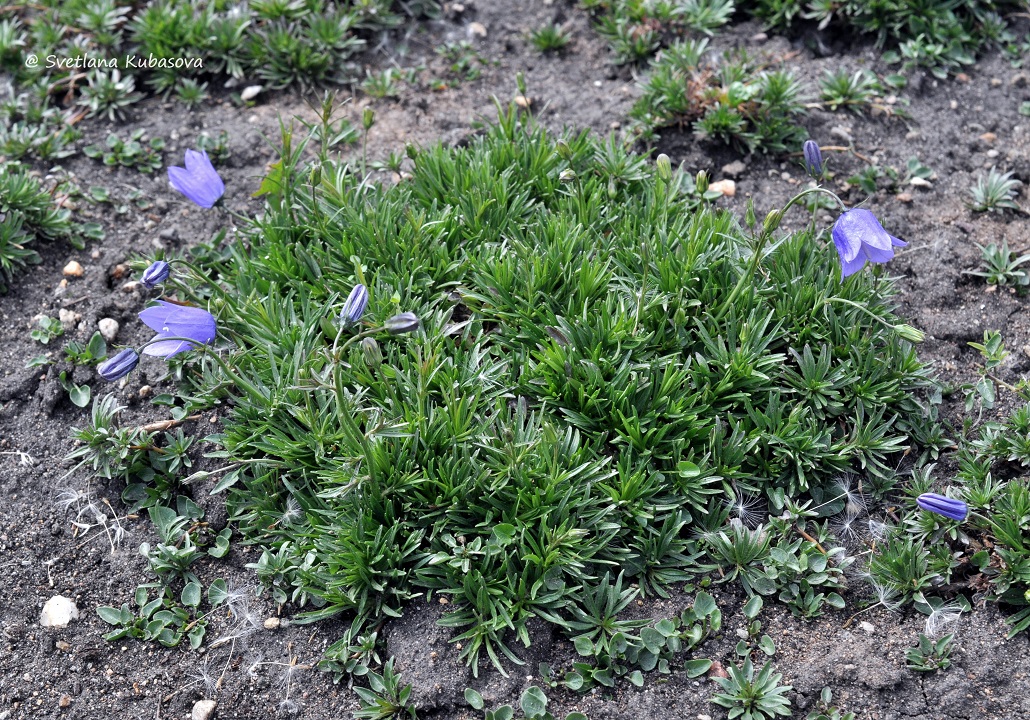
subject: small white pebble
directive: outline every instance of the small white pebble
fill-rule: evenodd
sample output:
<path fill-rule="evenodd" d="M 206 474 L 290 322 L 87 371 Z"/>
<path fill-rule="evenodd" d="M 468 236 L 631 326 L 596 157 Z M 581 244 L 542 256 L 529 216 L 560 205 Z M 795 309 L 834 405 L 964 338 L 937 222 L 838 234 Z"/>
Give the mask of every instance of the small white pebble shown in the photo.
<path fill-rule="evenodd" d="M 81 277 L 84 272 L 83 268 L 79 262 L 72 260 L 63 269 L 63 274 L 67 277 Z"/>
<path fill-rule="evenodd" d="M 111 318 L 102 318 L 98 323 L 98 328 L 103 338 L 108 342 L 113 342 L 117 336 L 120 327 L 118 322 Z"/>
<path fill-rule="evenodd" d="M 253 85 L 245 88 L 241 91 L 240 96 L 241 100 L 246 101 L 252 100 L 254 98 L 263 91 L 263 86 L 259 85 Z"/>

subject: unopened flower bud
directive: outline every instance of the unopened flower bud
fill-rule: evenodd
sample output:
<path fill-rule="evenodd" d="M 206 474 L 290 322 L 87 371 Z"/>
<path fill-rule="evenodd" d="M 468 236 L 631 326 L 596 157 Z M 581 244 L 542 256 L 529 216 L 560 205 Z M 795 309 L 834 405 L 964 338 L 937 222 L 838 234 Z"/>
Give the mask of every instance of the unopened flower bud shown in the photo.
<path fill-rule="evenodd" d="M 924 341 L 925 337 L 925 333 L 910 325 L 906 324 L 898 324 L 892 327 L 901 337 L 913 343 L 920 343 Z"/>
<path fill-rule="evenodd" d="M 709 183 L 709 179 L 706 171 L 702 170 L 697 173 L 696 182 L 696 186 L 698 193 L 703 194 L 708 191 Z"/>
<path fill-rule="evenodd" d="M 376 369 L 382 364 L 383 358 L 381 350 L 379 345 L 375 339 L 371 337 L 367 337 L 362 340 L 361 345 L 365 363 L 370 369 Z"/>
<path fill-rule="evenodd" d="M 361 284 L 357 284 L 352 290 L 347 299 L 342 309 L 338 320 L 339 324 L 345 327 L 357 323 L 361 318 L 367 306 L 369 297 L 367 289 Z"/>
<path fill-rule="evenodd" d="M 413 332 L 418 329 L 420 323 L 418 318 L 413 312 L 404 312 L 388 318 L 383 326 L 392 334 L 403 334 Z"/>
<path fill-rule="evenodd" d="M 408 158 L 414 161 L 417 160 L 418 154 L 418 150 L 417 146 L 412 143 L 407 143 L 405 146 L 405 151 Z"/>
<path fill-rule="evenodd" d="M 170 267 L 168 262 L 160 260 L 151 264 L 144 272 L 139 281 L 147 288 L 151 289 L 167 280 L 170 272 Z"/>
<path fill-rule="evenodd" d="M 563 139 L 559 139 L 555 144 L 555 151 L 561 158 L 567 162 L 571 162 L 573 157 L 571 149 L 567 142 Z"/>
<path fill-rule="evenodd" d="M 124 349 L 111 358 L 97 366 L 97 371 L 101 378 L 109 382 L 121 379 L 135 369 L 139 362 L 140 358 L 137 352 L 132 349 Z"/>
<path fill-rule="evenodd" d="M 371 107 L 367 107 L 364 109 L 362 121 L 364 130 L 368 130 L 374 125 L 375 119 L 375 112 Z"/>
<path fill-rule="evenodd" d="M 821 150 L 817 142 L 813 140 L 807 140 L 803 145 L 803 154 L 805 167 L 808 174 L 814 178 L 819 178 L 822 174 L 822 159 Z"/>
<path fill-rule="evenodd" d="M 575 182 L 577 178 L 576 172 L 568 168 L 560 172 L 559 177 L 559 181 L 564 184 L 569 184 Z"/>
<path fill-rule="evenodd" d="M 763 223 L 763 231 L 767 234 L 774 232 L 779 227 L 783 214 L 781 210 L 775 209 L 768 213 Z"/>
<path fill-rule="evenodd" d="M 671 161 L 668 155 L 662 153 L 657 156 L 656 163 L 657 172 L 659 179 L 666 183 L 670 182 L 672 178 L 672 170 Z"/>

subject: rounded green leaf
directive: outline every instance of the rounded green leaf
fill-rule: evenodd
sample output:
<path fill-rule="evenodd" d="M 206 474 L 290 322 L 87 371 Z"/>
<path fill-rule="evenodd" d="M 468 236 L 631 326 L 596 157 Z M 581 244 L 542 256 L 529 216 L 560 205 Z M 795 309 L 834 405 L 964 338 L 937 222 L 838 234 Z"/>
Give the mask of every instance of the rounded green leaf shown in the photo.
<path fill-rule="evenodd" d="M 711 668 L 713 661 L 706 658 L 701 658 L 684 661 L 684 669 L 689 678 L 695 678 L 705 674 Z"/>
<path fill-rule="evenodd" d="M 542 689 L 535 685 L 526 689 L 520 699 L 520 705 L 526 718 L 537 718 L 543 716 L 546 711 L 548 700 Z"/>
<path fill-rule="evenodd" d="M 200 583 L 195 581 L 190 581 L 183 589 L 181 596 L 181 600 L 182 604 L 188 607 L 198 607 L 201 601 L 202 591 Z"/>
<path fill-rule="evenodd" d="M 122 622 L 120 609 L 110 606 L 101 606 L 97 608 L 97 612 L 101 619 L 112 625 L 118 625 Z"/>
<path fill-rule="evenodd" d="M 465 688 L 464 695 L 465 699 L 471 707 L 477 710 L 482 710 L 484 706 L 484 700 L 481 694 L 472 688 Z"/>
<path fill-rule="evenodd" d="M 763 606 L 764 602 L 761 596 L 755 595 L 744 605 L 743 610 L 745 616 L 750 620 L 756 618 Z"/>

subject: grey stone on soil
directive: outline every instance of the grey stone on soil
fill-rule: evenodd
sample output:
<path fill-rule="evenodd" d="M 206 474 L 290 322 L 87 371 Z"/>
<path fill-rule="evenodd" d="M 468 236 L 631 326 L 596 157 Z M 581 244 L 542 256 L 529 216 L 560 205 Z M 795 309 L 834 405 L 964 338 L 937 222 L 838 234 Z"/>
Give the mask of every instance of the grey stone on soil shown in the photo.
<path fill-rule="evenodd" d="M 208 699 L 196 701 L 192 709 L 191 716 L 191 720 L 211 720 L 214 716 L 217 705 L 216 701 Z"/>
<path fill-rule="evenodd" d="M 830 133 L 832 137 L 837 138 L 846 144 L 853 144 L 853 137 L 849 129 L 840 125 L 838 125 L 831 128 Z"/>
<path fill-rule="evenodd" d="M 0 379 L 0 404 L 5 403 L 13 399 L 26 399 L 34 393 L 40 381 L 39 377 L 45 373 L 45 368 L 20 368 Z"/>
<path fill-rule="evenodd" d="M 722 174 L 726 176 L 734 179 L 738 178 L 746 171 L 747 167 L 745 163 L 739 160 L 736 160 L 728 164 L 727 164 L 722 167 Z"/>
<path fill-rule="evenodd" d="M 402 674 L 403 683 L 412 685 L 412 699 L 422 711 L 455 707 L 460 703 L 464 704 L 463 693 L 471 681 L 471 669 L 458 656 L 458 652 L 453 644 L 448 643 L 452 630 L 437 625 L 437 621 L 449 607 L 418 600 L 406 608 L 402 617 L 389 623 L 387 631 L 387 655 L 395 657 L 395 669 Z"/>
<path fill-rule="evenodd" d="M 175 241 L 179 240 L 180 234 L 178 225 L 173 225 L 160 231 L 159 236 L 162 240 Z"/>

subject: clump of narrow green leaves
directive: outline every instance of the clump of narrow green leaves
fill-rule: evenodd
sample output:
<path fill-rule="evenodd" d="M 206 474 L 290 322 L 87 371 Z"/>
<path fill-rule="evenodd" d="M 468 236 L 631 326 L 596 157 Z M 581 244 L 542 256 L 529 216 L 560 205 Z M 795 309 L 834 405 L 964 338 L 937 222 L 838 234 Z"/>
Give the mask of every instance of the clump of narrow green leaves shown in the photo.
<path fill-rule="evenodd" d="M 1000 246 L 994 243 L 981 247 L 982 256 L 980 269 L 976 271 L 967 271 L 967 274 L 983 277 L 989 285 L 1010 286 L 1020 287 L 1030 285 L 1030 276 L 1022 267 L 1030 258 L 1030 253 L 1018 256 L 1009 248 L 1007 240 L 1003 240 Z"/>
<path fill-rule="evenodd" d="M 986 176 L 980 176 L 970 191 L 972 199 L 968 206 L 975 212 L 986 212 L 990 211 L 999 212 L 1008 209 L 1018 210 L 1019 206 L 1015 201 L 1015 196 L 1021 184 L 1019 180 L 1015 179 L 1011 172 L 1003 173 L 998 172 L 996 168 L 992 167 Z"/>
<path fill-rule="evenodd" d="M 789 701 L 784 695 L 792 687 L 780 685 L 781 674 L 775 672 L 771 661 L 766 663 L 756 676 L 752 661 L 748 656 L 740 667 L 732 664 L 727 668 L 728 678 L 715 677 L 716 682 L 721 686 L 722 692 L 712 695 L 711 702 L 729 710 L 729 719 L 740 718 L 744 720 L 762 720 L 791 715 L 791 706 Z"/>
<path fill-rule="evenodd" d="M 794 119 L 802 112 L 800 83 L 788 70 L 766 69 L 763 62 L 743 51 L 728 52 L 714 59 L 707 52 L 707 39 L 677 42 L 664 49 L 651 64 L 651 71 L 643 84 L 643 93 L 630 112 L 638 133 L 646 138 L 653 138 L 656 130 L 673 125 L 692 127 L 699 136 L 731 144 L 743 151 L 780 152 L 800 145 L 806 134 Z"/>
<path fill-rule="evenodd" d="M 734 0 L 701 0 L 685 3 L 652 3 L 639 0 L 581 0 L 580 4 L 595 13 L 598 32 L 607 39 L 615 55 L 616 63 L 627 63 L 645 60 L 664 44 L 692 32 L 710 34 L 729 21 L 734 11 Z"/>
<path fill-rule="evenodd" d="M 936 76 L 942 78 L 973 63 L 977 53 L 987 48 L 1004 46 L 1012 43 L 1014 38 L 1003 16 L 1008 9 L 1016 10 L 1020 4 L 1014 0 L 974 0 L 959 4 L 937 3 L 882 3 L 869 0 L 844 0 L 840 2 L 807 2 L 803 0 L 749 0 L 737 3 L 739 7 L 767 22 L 769 26 L 779 29 L 789 29 L 807 21 L 813 21 L 839 35 L 858 32 L 873 37 L 878 47 L 891 47 L 883 57 L 890 62 L 902 62 L 905 67 L 925 67 Z"/>
<path fill-rule="evenodd" d="M 539 51 L 543 53 L 560 51 L 566 48 L 570 42 L 571 38 L 567 29 L 557 24 L 552 24 L 530 31 L 529 35 L 529 39 L 532 45 Z"/>
<path fill-rule="evenodd" d="M 79 446 L 68 455 L 69 460 L 76 460 L 99 478 L 120 480 L 123 484 L 122 499 L 132 511 L 170 503 L 180 484 L 180 475 L 193 465 L 188 453 L 195 439 L 181 431 L 159 433 L 139 428 L 122 428 L 117 419 L 122 409 L 113 393 L 94 399 L 89 423 L 85 428 L 72 428 L 72 435 Z"/>
<path fill-rule="evenodd" d="M 186 276 L 178 287 L 186 296 L 209 303 L 238 349 L 225 358 L 249 389 L 233 398 L 219 453 L 240 470 L 224 483 L 233 517 L 247 538 L 265 548 L 257 571 L 279 599 L 300 605 L 302 622 L 344 615 L 352 624 L 340 653 L 417 595 L 435 594 L 449 600 L 440 623 L 452 629 L 466 661 L 521 662 L 519 648 L 530 644 L 527 622 L 538 617 L 566 632 L 586 659 L 571 682 L 610 684 L 618 674 L 662 668 L 712 626 L 712 614 L 657 622 L 626 619 L 622 610 L 642 595 L 660 594 L 717 564 L 695 533 L 733 534 L 725 504 L 739 493 L 762 494 L 774 516 L 810 495 L 829 496 L 840 471 L 861 467 L 883 493 L 894 484 L 896 457 L 906 447 L 932 436 L 934 383 L 908 343 L 895 334 L 889 282 L 860 273 L 841 284 L 835 249 L 807 232 L 777 237 L 752 271 L 753 234 L 730 214 L 710 208 L 690 179 L 668 169 L 660 178 L 648 160 L 585 134 L 565 136 L 560 143 L 512 107 L 466 148 L 409 149 L 411 179 L 389 187 L 370 184 L 322 146 L 317 174 L 306 163 L 307 141 L 287 133 L 265 193 L 267 208 L 209 268 L 219 291 Z M 762 591 L 781 593 L 804 614 L 815 614 L 834 586 L 833 573 L 788 524 L 773 526 L 769 544 L 783 555 L 747 571 L 766 578 Z M 373 360 L 348 334 L 379 326 L 400 311 L 416 313 L 422 325 L 413 335 L 379 334 Z M 360 325 L 342 330 L 332 322 L 357 282 L 368 288 L 369 300 Z M 226 386 L 222 371 L 203 363 L 203 375 L 183 370 L 199 395 Z M 834 371 L 798 370 L 807 347 Z"/>
<path fill-rule="evenodd" d="M 67 209 L 55 207 L 53 199 L 37 178 L 30 174 L 27 167 L 17 162 L 0 161 L 0 214 L 5 218 L 0 225 L 0 292 L 6 292 L 8 285 L 15 273 L 26 266 L 40 262 L 38 254 L 26 246 L 37 238 L 65 238 L 77 242 L 75 235 L 76 228 Z"/>
<path fill-rule="evenodd" d="M 835 71 L 826 71 L 819 83 L 821 99 L 832 111 L 842 107 L 857 111 L 872 101 L 882 90 L 881 84 L 875 74 L 868 70 L 861 69 L 851 73 L 846 69 L 842 68 Z"/>

